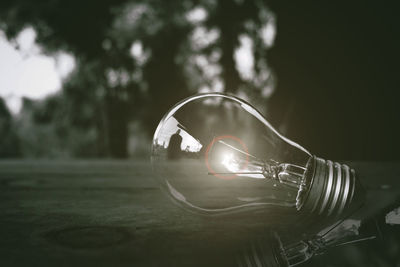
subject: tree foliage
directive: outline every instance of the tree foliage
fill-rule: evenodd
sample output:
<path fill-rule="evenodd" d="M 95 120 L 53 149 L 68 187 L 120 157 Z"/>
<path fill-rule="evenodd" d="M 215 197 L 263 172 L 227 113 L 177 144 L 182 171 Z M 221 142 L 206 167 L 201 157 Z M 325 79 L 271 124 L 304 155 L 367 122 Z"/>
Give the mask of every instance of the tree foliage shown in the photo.
<path fill-rule="evenodd" d="M 106 0 L 95 1 L 55 0 L 30 1 L 26 0 L 11 1 L 7 0 L 0 3 L 0 27 L 11 40 L 26 26 L 33 26 L 37 33 L 37 41 L 49 55 L 63 49 L 73 54 L 77 62 L 75 71 L 64 81 L 62 93 L 46 101 L 42 108 L 34 107 L 33 113 L 44 113 L 33 118 L 35 123 L 59 125 L 55 131 L 59 133 L 72 132 L 93 133 L 81 135 L 89 139 L 88 146 L 81 144 L 82 150 L 75 149 L 71 156 L 103 156 L 126 157 L 128 153 L 131 121 L 139 121 L 142 129 L 151 135 L 162 115 L 177 101 L 196 92 L 224 91 L 252 99 L 261 107 L 265 107 L 265 100 L 273 90 L 274 80 L 266 60 L 266 51 L 272 44 L 264 39 L 266 27 L 274 27 L 275 18 L 262 1 L 224 1 L 202 0 L 172 1 L 154 0 L 150 1 Z M 238 70 L 235 55 L 239 46 L 246 41 L 250 44 L 254 60 L 252 72 L 246 76 Z M 71 133 L 69 138 L 80 138 Z"/>

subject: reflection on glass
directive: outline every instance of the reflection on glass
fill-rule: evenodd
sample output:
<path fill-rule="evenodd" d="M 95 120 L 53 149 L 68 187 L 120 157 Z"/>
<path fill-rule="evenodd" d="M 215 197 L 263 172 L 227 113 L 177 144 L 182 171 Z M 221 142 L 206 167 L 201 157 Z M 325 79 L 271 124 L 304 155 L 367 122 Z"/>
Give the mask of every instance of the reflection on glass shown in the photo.
<path fill-rule="evenodd" d="M 304 181 L 304 174 L 311 155 L 304 148 L 280 135 L 264 118 L 260 113 L 247 103 L 231 96 L 220 94 L 203 94 L 186 99 L 179 103 L 168 112 L 160 123 L 154 135 L 152 151 L 152 162 L 158 181 L 174 200 L 190 210 L 207 214 L 217 214 L 248 209 L 264 209 L 275 206 L 296 207 L 299 203 Z"/>

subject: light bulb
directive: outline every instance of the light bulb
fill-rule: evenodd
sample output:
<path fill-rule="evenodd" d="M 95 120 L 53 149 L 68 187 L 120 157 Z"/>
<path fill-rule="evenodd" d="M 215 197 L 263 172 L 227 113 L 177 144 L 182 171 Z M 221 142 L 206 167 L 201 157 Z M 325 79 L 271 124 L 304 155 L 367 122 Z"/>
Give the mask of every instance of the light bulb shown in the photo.
<path fill-rule="evenodd" d="M 192 96 L 178 103 L 163 117 L 154 134 L 151 158 L 156 177 L 161 186 L 176 203 L 191 211 L 203 214 L 221 214 L 251 211 L 268 212 L 281 208 L 307 211 L 305 212 L 325 216 L 342 214 L 352 203 L 358 190 L 357 182 L 354 171 L 345 165 L 316 157 L 299 145 L 279 134 L 255 108 L 243 100 L 227 94 L 211 93 Z"/>
<path fill-rule="evenodd" d="M 304 235 L 296 235 L 269 230 L 261 232 L 251 243 L 246 245 L 241 253 L 237 256 L 238 266 L 261 266 L 278 267 L 297 266 L 311 259 L 312 257 L 323 254 L 329 249 L 341 246 L 372 240 L 376 238 L 377 231 L 375 227 L 376 223 L 376 219 L 366 222 L 354 219 L 341 220 L 317 233 L 304 239 Z M 362 228 L 361 224 L 369 228 L 374 228 L 366 231 Z"/>

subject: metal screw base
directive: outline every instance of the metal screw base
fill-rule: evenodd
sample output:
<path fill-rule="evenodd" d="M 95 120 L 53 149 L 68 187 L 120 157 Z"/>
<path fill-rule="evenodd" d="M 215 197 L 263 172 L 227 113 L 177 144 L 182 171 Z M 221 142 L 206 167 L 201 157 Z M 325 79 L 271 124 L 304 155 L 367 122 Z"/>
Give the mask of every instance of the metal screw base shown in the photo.
<path fill-rule="evenodd" d="M 305 212 L 324 216 L 324 217 L 341 215 L 350 209 L 351 211 L 353 205 L 360 205 L 360 199 L 364 197 L 364 191 L 355 175 L 355 171 L 344 164 L 340 164 L 329 160 L 325 160 L 314 156 L 311 159 L 305 175 L 305 182 L 304 186 L 306 190 L 299 194 L 297 208 Z"/>

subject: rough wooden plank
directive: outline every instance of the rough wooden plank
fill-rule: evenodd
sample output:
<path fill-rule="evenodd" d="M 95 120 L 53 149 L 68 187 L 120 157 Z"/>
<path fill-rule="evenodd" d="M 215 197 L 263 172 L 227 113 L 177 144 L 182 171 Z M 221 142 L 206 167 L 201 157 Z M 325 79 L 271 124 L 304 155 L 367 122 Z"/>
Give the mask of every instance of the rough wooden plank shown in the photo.
<path fill-rule="evenodd" d="M 158 188 L 152 177 L 151 165 L 146 161 L 78 161 L 64 162 L 42 161 L 2 161 L 0 165 L 0 254 L 2 266 L 91 266 L 234 266 L 239 251 L 251 240 L 260 233 L 262 222 L 258 225 L 222 219 L 210 219 L 191 215 L 175 206 Z M 400 189 L 398 163 L 352 163 L 359 173 L 368 189 L 368 207 L 363 216 L 370 217 L 378 213 L 398 200 Z"/>

